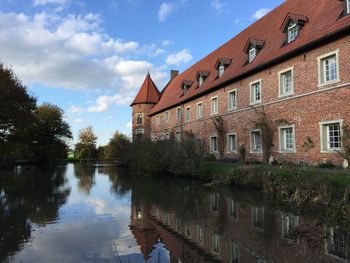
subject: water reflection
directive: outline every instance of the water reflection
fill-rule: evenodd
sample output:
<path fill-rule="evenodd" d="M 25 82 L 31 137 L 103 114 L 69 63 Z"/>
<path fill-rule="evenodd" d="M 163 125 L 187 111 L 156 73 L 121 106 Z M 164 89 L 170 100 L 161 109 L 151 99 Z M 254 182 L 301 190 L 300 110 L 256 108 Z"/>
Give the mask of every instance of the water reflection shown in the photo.
<path fill-rule="evenodd" d="M 54 169 L 40 169 L 30 168 L 24 173 L 29 176 L 23 176 L 23 172 L 19 171 L 13 172 L 4 172 L 0 174 L 0 262 L 4 261 L 8 255 L 12 255 L 21 249 L 25 243 L 31 241 L 31 234 L 33 224 L 44 226 L 53 223 L 57 220 L 59 207 L 66 202 L 70 190 L 67 186 L 67 182 L 65 176 L 66 167 L 62 166 Z"/>
<path fill-rule="evenodd" d="M 118 169 L 112 166 L 90 166 L 70 165 L 48 169 L 35 169 L 0 173 L 0 262 L 75 262 L 162 263 L 227 262 L 231 263 L 246 262 L 251 263 L 290 262 L 349 262 L 349 247 L 348 232 L 338 226 L 328 226 L 317 217 L 300 214 L 282 209 L 276 209 L 259 195 L 251 193 L 236 193 L 224 191 L 216 191 L 189 180 L 165 178 L 141 178 L 133 175 L 132 171 Z"/>

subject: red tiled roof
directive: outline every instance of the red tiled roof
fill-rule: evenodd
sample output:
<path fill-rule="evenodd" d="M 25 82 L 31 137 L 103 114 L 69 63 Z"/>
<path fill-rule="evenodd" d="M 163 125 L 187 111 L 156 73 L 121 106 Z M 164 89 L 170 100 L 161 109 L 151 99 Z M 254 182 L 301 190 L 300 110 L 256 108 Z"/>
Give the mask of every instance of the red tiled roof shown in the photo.
<path fill-rule="evenodd" d="M 155 104 L 159 101 L 160 95 L 160 93 L 158 89 L 154 83 L 149 73 L 148 73 L 136 97 L 132 103 L 131 106 L 135 105 L 136 104 Z"/>
<path fill-rule="evenodd" d="M 162 93 L 160 100 L 151 110 L 151 115 L 158 113 L 187 101 L 232 82 L 263 69 L 275 62 L 296 54 L 296 52 L 303 52 L 317 41 L 321 42 L 324 38 L 329 37 L 333 34 L 345 29 L 350 29 L 350 15 L 339 18 L 345 8 L 344 1 L 336 0 L 286 0 L 284 3 L 253 24 L 213 52 L 189 68 L 170 82 L 166 89 Z M 280 28 L 289 13 L 309 18 L 307 23 L 302 28 L 296 40 L 289 44 L 285 44 L 286 37 Z M 243 51 L 246 44 L 249 39 L 257 39 L 265 41 L 262 49 L 252 63 L 247 64 L 247 55 Z M 184 96 L 180 85 L 186 80 L 194 80 L 199 70 L 206 70 L 211 72 L 201 87 L 195 88 L 191 87 Z M 217 78 L 217 73 L 215 67 L 216 62 L 221 58 L 229 58 L 233 60 L 221 78 Z"/>

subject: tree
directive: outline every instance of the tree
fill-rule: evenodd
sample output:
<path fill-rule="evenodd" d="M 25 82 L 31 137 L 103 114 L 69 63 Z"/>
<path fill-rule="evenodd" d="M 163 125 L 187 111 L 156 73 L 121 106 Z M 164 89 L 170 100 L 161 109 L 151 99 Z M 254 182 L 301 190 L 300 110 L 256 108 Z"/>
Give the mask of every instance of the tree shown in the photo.
<path fill-rule="evenodd" d="M 64 121 L 64 115 L 63 110 L 56 106 L 48 103 L 44 103 L 44 104 L 38 107 L 34 114 L 35 118 L 35 123 L 33 126 L 33 140 L 32 144 L 34 159 L 40 162 L 48 162 L 49 160 L 66 158 L 67 150 L 68 152 L 67 140 L 72 138 L 72 136 L 69 125 L 68 123 Z"/>
<path fill-rule="evenodd" d="M 0 63 L 0 133 L 0 143 L 7 142 L 9 138 L 15 134 L 17 130 L 25 128 L 32 119 L 33 121 L 33 112 L 36 108 L 36 98 L 29 95 L 27 89 L 14 74 L 12 70 L 4 67 L 4 65 Z"/>
<path fill-rule="evenodd" d="M 15 75 L 11 69 L 7 68 L 0 62 L 0 139 L 0 164 L 6 162 L 19 158 L 17 156 L 18 152 L 23 152 L 29 139 L 28 136 L 28 129 L 34 120 L 34 116 L 33 113 L 36 108 L 36 99 L 28 93 L 27 89 Z"/>
<path fill-rule="evenodd" d="M 130 141 L 128 137 L 118 131 L 116 131 L 110 140 L 106 150 L 105 151 L 105 158 L 112 159 L 116 159 L 120 157 L 122 153 L 126 150 L 130 143 Z"/>
<path fill-rule="evenodd" d="M 75 153 L 76 158 L 81 159 L 88 159 L 95 158 L 97 157 L 97 153 L 96 144 L 97 137 L 93 132 L 93 130 L 91 126 L 90 126 L 79 131 L 79 142 L 76 144 Z"/>

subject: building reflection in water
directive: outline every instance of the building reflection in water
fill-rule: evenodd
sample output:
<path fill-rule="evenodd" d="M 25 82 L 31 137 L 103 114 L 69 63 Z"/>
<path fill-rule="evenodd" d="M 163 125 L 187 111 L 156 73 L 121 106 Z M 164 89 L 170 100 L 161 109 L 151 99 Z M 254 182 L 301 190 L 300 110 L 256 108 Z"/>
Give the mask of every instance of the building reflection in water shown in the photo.
<path fill-rule="evenodd" d="M 251 263 L 294 262 L 302 263 L 319 262 L 349 262 L 348 251 L 349 244 L 346 233 L 337 228 L 327 227 L 310 219 L 300 217 L 288 212 L 275 211 L 267 205 L 250 205 L 245 202 L 237 201 L 224 194 L 210 193 L 202 197 L 208 202 L 207 211 L 203 211 L 203 217 L 186 219 L 181 214 L 159 204 L 145 203 L 132 197 L 131 229 L 134 236 L 140 246 L 146 262 L 181 262 L 185 263 L 200 262 L 224 262 L 235 263 L 244 262 Z"/>

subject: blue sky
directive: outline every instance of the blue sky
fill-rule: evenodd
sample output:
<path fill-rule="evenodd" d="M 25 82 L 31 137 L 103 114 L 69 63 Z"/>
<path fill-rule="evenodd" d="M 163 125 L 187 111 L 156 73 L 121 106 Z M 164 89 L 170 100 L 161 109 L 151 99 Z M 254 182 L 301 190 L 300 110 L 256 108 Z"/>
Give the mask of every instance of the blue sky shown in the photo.
<path fill-rule="evenodd" d="M 0 0 L 0 61 L 12 68 L 19 77 L 28 87 L 31 93 L 38 98 L 39 103 L 48 102 L 58 105 L 65 111 L 66 119 L 71 126 L 75 139 L 71 143 L 76 142 L 78 130 L 91 125 L 98 138 L 98 145 L 106 144 L 113 133 L 118 130 L 126 134 L 131 134 L 131 110 L 129 105 L 136 94 L 148 70 L 160 90 L 168 80 L 170 69 L 183 70 L 227 41 L 252 23 L 283 2 L 283 0 L 265 0 L 261 1 L 251 0 L 239 1 L 225 0 L 100 0 Z"/>

